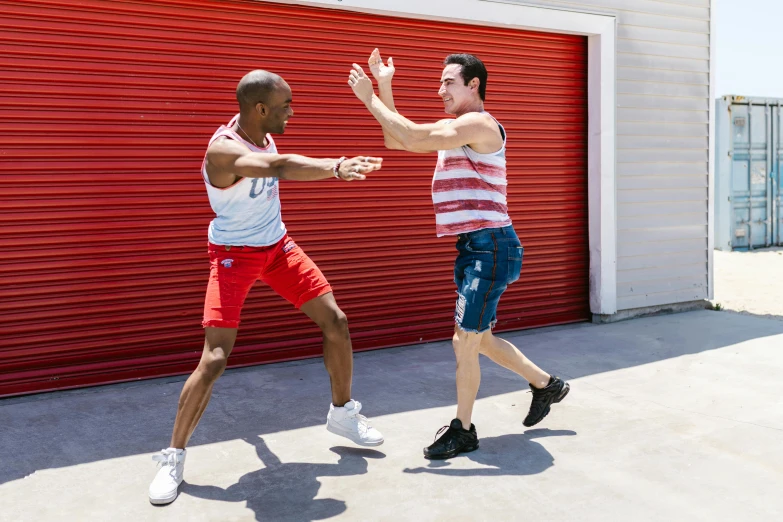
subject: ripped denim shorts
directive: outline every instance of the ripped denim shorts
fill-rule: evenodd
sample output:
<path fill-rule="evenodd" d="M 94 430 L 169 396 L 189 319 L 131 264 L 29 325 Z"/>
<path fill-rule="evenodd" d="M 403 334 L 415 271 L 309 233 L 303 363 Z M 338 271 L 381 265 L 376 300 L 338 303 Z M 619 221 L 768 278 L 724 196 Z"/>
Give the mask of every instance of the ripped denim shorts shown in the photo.
<path fill-rule="evenodd" d="M 467 332 L 482 332 L 494 327 L 497 320 L 496 314 L 497 306 L 501 296 L 509 284 L 519 279 L 522 265 L 523 249 L 512 225 L 510 225 L 502 228 L 489 228 L 458 235 L 456 246 L 458 253 L 454 267 L 454 281 L 457 287 L 458 296 L 455 314 L 455 323 Z"/>

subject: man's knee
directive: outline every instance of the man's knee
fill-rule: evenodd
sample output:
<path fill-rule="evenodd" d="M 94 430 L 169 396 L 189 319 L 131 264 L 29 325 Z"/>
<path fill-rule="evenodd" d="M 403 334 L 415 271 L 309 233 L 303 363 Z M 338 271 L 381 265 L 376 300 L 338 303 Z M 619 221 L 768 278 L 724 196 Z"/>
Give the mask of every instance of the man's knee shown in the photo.
<path fill-rule="evenodd" d="M 455 328 L 455 333 L 452 339 L 453 346 L 457 359 L 477 356 L 479 352 L 483 335 L 482 333 L 468 332 L 458 327 Z"/>
<path fill-rule="evenodd" d="M 348 321 L 346 315 L 338 308 L 331 313 L 325 318 L 319 322 L 319 326 L 323 332 L 324 336 L 333 341 L 340 341 L 349 338 Z"/>
<path fill-rule="evenodd" d="M 479 353 L 486 355 L 487 353 L 492 351 L 493 343 L 493 335 L 491 331 L 492 330 L 488 330 L 482 334 L 479 345 L 478 350 L 479 348 Z"/>
<path fill-rule="evenodd" d="M 203 355 L 199 365 L 199 370 L 207 380 L 214 381 L 219 377 L 220 377 L 226 368 L 228 356 L 227 352 L 222 347 L 215 347 Z"/>

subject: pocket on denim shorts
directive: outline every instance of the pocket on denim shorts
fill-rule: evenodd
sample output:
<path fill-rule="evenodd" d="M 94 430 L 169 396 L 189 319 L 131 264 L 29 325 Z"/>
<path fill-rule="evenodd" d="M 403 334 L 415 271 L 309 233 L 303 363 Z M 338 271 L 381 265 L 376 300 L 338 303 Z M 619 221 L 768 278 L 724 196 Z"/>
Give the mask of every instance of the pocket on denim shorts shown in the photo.
<path fill-rule="evenodd" d="M 496 244 L 492 236 L 488 234 L 482 234 L 470 238 L 465 245 L 465 250 L 471 253 L 482 254 L 493 254 L 496 250 Z"/>
<path fill-rule="evenodd" d="M 508 245 L 508 276 L 507 283 L 510 284 L 518 280 L 521 274 L 522 262 L 523 254 L 524 250 L 522 246 L 516 245 Z"/>

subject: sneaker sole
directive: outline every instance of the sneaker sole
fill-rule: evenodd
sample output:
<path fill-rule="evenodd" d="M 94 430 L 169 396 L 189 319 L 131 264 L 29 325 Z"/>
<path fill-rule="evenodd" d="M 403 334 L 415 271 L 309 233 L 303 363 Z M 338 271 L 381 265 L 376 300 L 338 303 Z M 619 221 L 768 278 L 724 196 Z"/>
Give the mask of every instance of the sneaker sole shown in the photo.
<path fill-rule="evenodd" d="M 563 389 L 561 393 L 553 402 L 554 403 L 558 403 L 562 401 L 568 394 L 570 390 L 570 384 L 566 382 Z"/>
<path fill-rule="evenodd" d="M 551 410 L 550 408 L 551 404 L 559 403 L 567 396 L 570 390 L 570 384 L 566 382 L 560 394 L 554 399 L 552 401 L 549 407 L 548 405 L 541 416 L 533 422 L 527 423 L 523 421 L 523 425 L 527 427 L 532 427 L 539 423 L 549 414 Z"/>
<path fill-rule="evenodd" d="M 165 505 L 169 504 L 173 502 L 177 499 L 178 495 L 178 490 L 172 497 L 158 498 L 149 497 L 150 503 L 154 505 Z"/>
<path fill-rule="evenodd" d="M 456 451 L 445 454 L 439 455 L 433 455 L 429 456 L 425 454 L 425 458 L 432 460 L 443 460 L 453 458 L 457 456 L 462 453 L 468 453 L 476 450 L 479 448 L 479 444 L 477 442 L 474 446 L 470 446 Z"/>
<path fill-rule="evenodd" d="M 329 432 L 345 438 L 360 446 L 369 447 L 381 446 L 384 442 L 384 438 L 376 442 L 372 442 L 357 440 L 348 433 L 350 432 L 344 432 L 332 427 L 329 423 L 326 427 Z"/>

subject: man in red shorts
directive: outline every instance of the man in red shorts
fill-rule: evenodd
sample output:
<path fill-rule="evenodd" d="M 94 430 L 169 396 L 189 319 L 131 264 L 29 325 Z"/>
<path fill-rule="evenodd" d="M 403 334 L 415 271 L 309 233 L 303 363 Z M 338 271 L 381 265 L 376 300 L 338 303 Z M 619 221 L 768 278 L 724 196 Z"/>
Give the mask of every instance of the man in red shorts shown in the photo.
<path fill-rule="evenodd" d="M 324 362 L 331 380 L 332 397 L 326 429 L 363 446 L 376 446 L 383 443 L 383 436 L 360 414 L 361 404 L 351 398 L 352 350 L 346 316 L 336 304 L 330 285 L 318 268 L 287 234 L 281 216 L 278 179 L 309 181 L 336 177 L 345 181 L 364 180 L 366 174 L 381 168 L 381 158 L 363 157 L 332 159 L 317 159 L 291 154 L 278 154 L 271 133 L 283 133 L 289 118 L 293 115 L 291 89 L 279 75 L 257 69 L 243 77 L 236 88 L 240 113 L 225 126 L 220 127 L 211 138 L 202 167 L 202 173 L 211 205 L 216 215 L 209 228 L 209 250 L 211 267 L 204 308 L 205 345 L 199 365 L 185 384 L 180 397 L 170 447 L 152 457 L 162 464 L 149 489 L 149 500 L 154 504 L 168 504 L 176 499 L 183 474 L 187 443 L 210 399 L 213 384 L 223 372 L 236 339 L 242 306 L 250 289 L 257 280 L 261 280 L 311 318 L 323 331 Z"/>

